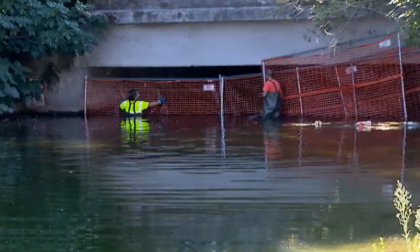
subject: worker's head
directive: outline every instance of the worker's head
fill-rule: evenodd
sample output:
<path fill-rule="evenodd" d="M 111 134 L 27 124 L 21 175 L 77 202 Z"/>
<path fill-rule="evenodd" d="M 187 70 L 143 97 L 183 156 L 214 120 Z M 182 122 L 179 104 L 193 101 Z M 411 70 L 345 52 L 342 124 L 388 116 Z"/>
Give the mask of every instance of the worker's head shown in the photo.
<path fill-rule="evenodd" d="M 130 101 L 135 100 L 137 100 L 140 96 L 137 90 L 130 90 L 129 93 L 129 99 Z"/>
<path fill-rule="evenodd" d="M 273 71 L 270 69 L 266 69 L 265 74 L 266 79 L 269 79 L 273 78 Z"/>

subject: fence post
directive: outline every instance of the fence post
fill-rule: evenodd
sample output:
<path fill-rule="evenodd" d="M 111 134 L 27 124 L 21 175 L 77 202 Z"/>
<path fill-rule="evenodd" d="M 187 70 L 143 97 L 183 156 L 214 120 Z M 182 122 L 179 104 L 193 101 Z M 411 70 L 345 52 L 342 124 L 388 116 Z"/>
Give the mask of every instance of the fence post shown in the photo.
<path fill-rule="evenodd" d="M 355 87 L 355 83 L 354 68 L 354 63 L 352 62 L 350 67 L 351 75 L 353 90 L 353 99 L 355 112 L 355 116 L 356 120 L 358 119 L 358 115 L 357 100 Z"/>
<path fill-rule="evenodd" d="M 340 92 L 342 100 L 345 117 L 346 116 L 348 115 L 346 106 L 345 102 L 342 88 L 341 83 L 341 81 L 339 77 L 337 66 L 335 66 L 336 77 L 337 79 L 340 90 Z"/>
<path fill-rule="evenodd" d="M 303 116 L 303 106 L 301 94 L 301 87 L 300 82 L 299 69 L 300 68 L 296 67 L 296 74 L 297 78 L 298 90 L 299 95 L 300 109 L 301 116 Z"/>
<path fill-rule="evenodd" d="M 353 156 L 354 168 L 356 169 L 352 170 L 357 172 L 355 173 L 359 173 L 359 159 L 357 151 L 357 144 L 358 136 L 357 127 L 355 127 L 353 131 L 353 135 L 354 139 L 353 144 Z"/>
<path fill-rule="evenodd" d="M 405 91 L 404 79 L 403 74 L 403 65 L 402 60 L 401 45 L 400 32 L 397 33 L 398 41 L 399 60 L 400 73 L 401 75 L 401 88 L 403 104 L 404 117 L 404 121 L 407 121 L 408 117 L 407 112 L 406 102 Z"/>
<path fill-rule="evenodd" d="M 225 133 L 224 116 L 222 116 L 221 119 L 221 154 L 222 158 L 226 158 L 226 150 Z"/>
<path fill-rule="evenodd" d="M 262 68 L 263 77 L 263 81 L 265 84 L 266 80 L 266 77 L 265 79 L 266 73 L 265 63 L 263 60 L 262 65 L 263 70 Z"/>
<path fill-rule="evenodd" d="M 401 178 L 401 182 L 404 183 L 405 171 L 405 163 L 406 149 L 407 125 L 404 124 L 403 134 L 402 149 L 402 161 Z"/>
<path fill-rule="evenodd" d="M 264 155 L 265 159 L 265 167 L 267 171 L 268 169 L 268 155 L 267 150 L 268 152 L 267 148 L 267 144 L 265 142 L 264 147 L 265 145 L 265 151 Z"/>
<path fill-rule="evenodd" d="M 344 142 L 344 137 L 345 139 L 344 132 L 345 132 L 343 128 L 341 131 L 340 138 L 339 146 L 337 155 L 338 159 L 341 159 L 342 155 L 342 146 Z"/>
<path fill-rule="evenodd" d="M 224 82 L 225 78 L 220 75 L 219 74 L 220 92 L 220 114 L 222 118 L 224 115 Z"/>
<path fill-rule="evenodd" d="M 85 75 L 84 86 L 84 121 L 86 144 L 86 151 L 87 163 L 87 167 L 91 166 L 90 165 L 90 139 L 88 123 L 87 116 L 87 90 L 88 80 L 87 75 Z"/>
<path fill-rule="evenodd" d="M 87 75 L 85 75 L 84 86 L 84 116 L 86 120 L 87 114 L 87 87 L 88 83 L 87 79 Z"/>
<path fill-rule="evenodd" d="M 302 156 L 303 140 L 303 128 L 304 127 L 300 126 L 299 133 L 299 138 L 298 155 L 298 162 L 299 170 L 302 166 Z"/>
<path fill-rule="evenodd" d="M 220 89 L 220 104 L 221 102 L 220 109 L 221 127 L 221 154 L 222 158 L 225 158 L 226 156 L 226 150 L 225 135 L 224 116 L 224 91 L 225 77 L 221 75 L 219 75 Z"/>

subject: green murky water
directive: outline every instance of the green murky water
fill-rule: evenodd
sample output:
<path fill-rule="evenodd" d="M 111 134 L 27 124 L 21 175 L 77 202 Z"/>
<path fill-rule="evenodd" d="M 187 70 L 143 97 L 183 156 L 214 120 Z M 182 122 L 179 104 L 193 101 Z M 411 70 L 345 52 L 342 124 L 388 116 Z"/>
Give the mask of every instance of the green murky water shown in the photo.
<path fill-rule="evenodd" d="M 392 236 L 400 231 L 392 204 L 392 194 L 397 179 L 403 179 L 417 202 L 420 197 L 420 173 L 418 169 L 420 130 L 405 130 L 357 132 L 350 128 L 325 127 L 318 129 L 311 127 L 283 126 L 273 123 L 264 124 L 229 118 L 220 123 L 218 118 L 191 118 L 165 117 L 127 126 L 116 118 L 91 118 L 86 121 L 82 118 L 58 119 L 31 119 L 0 123 L 0 251 L 20 252 L 25 251 L 111 251 L 116 252 L 151 251 L 289 251 L 288 242 L 293 238 L 305 247 L 363 242 L 381 235 Z"/>

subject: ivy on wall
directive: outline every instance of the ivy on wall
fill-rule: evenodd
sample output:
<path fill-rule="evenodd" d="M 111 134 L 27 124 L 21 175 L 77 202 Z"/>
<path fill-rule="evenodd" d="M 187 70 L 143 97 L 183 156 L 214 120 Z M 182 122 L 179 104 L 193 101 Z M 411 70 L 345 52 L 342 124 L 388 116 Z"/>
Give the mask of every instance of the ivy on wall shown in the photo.
<path fill-rule="evenodd" d="M 0 0 L 0 114 L 7 112 L 13 112 L 14 104 L 24 100 L 28 97 L 39 98 L 42 92 L 41 85 L 50 85 L 59 78 L 58 74 L 60 70 L 50 58 L 54 57 L 64 60 L 70 60 L 77 56 L 82 56 L 91 50 L 96 45 L 98 40 L 105 30 L 108 22 L 106 16 L 92 14 L 93 6 L 89 5 L 84 2 L 75 0 Z M 48 60 L 47 66 L 40 78 L 32 79 L 33 71 L 29 66 L 29 62 Z"/>

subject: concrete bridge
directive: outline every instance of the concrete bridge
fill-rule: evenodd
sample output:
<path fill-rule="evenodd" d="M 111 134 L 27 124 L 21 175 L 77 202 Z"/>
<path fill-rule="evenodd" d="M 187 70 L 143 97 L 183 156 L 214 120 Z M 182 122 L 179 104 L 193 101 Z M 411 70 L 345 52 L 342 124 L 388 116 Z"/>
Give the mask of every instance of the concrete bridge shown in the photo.
<path fill-rule="evenodd" d="M 298 21 L 290 8 L 280 8 L 276 0 L 179 0 L 175 1 L 161 0 L 91 0 L 100 12 L 111 15 L 116 25 L 111 28 L 105 41 L 86 59 L 87 65 L 93 67 L 168 67 L 209 66 L 260 65 L 261 59 L 291 54 L 318 48 L 325 47 L 330 42 L 331 37 L 312 38 L 311 42 L 305 41 L 304 36 L 309 36 L 308 11 L 302 13 Z M 392 25 L 382 19 L 370 18 L 356 23 L 349 27 L 342 40 L 354 40 L 390 31 Z"/>
<path fill-rule="evenodd" d="M 152 67 L 186 67 L 197 66 L 201 67 L 218 66 L 259 66 L 262 59 L 298 53 L 328 46 L 331 40 L 328 36 L 313 37 L 309 42 L 303 38 L 311 34 L 307 29 L 313 26 L 307 21 L 308 14 L 306 10 L 298 21 L 290 9 L 280 9 L 275 0 L 112 0 L 90 0 L 90 3 L 95 4 L 98 12 L 107 13 L 113 20 L 113 24 L 107 33 L 106 37 L 92 53 L 76 60 L 72 70 L 61 73 L 61 82 L 57 90 L 46 92 L 46 106 L 37 109 L 41 111 L 81 111 L 83 107 L 83 89 L 84 77 L 93 69 L 133 67 L 137 68 Z M 356 40 L 385 33 L 393 29 L 396 25 L 380 18 L 369 17 L 360 19 L 348 25 L 340 41 Z"/>

